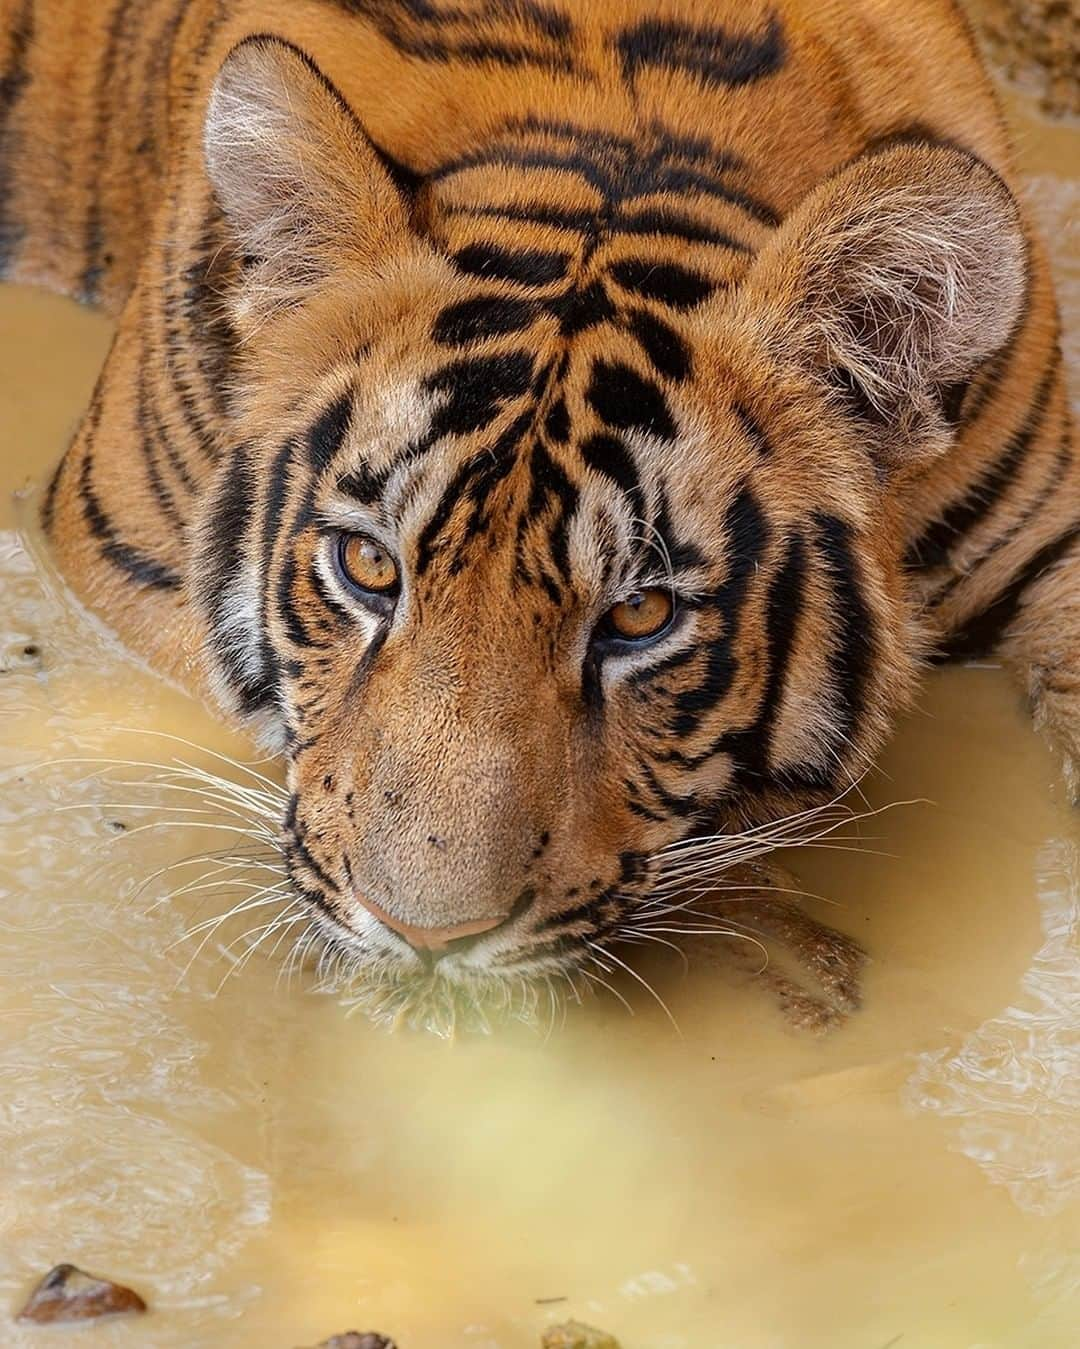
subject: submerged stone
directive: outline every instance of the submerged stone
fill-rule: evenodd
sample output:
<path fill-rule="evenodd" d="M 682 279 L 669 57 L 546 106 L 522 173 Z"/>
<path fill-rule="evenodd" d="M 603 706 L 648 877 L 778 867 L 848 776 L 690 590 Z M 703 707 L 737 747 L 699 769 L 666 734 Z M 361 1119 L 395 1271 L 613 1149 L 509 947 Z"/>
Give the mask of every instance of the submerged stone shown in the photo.
<path fill-rule="evenodd" d="M 541 1342 L 542 1349 L 621 1349 L 615 1338 L 601 1331 L 577 1321 L 571 1321 L 549 1328 L 543 1335 Z"/>
<path fill-rule="evenodd" d="M 147 1306 L 143 1299 L 131 1289 L 87 1273 L 70 1264 L 60 1264 L 47 1273 L 33 1291 L 17 1320 L 39 1324 L 91 1320 L 113 1315 L 146 1312 Z"/>
<path fill-rule="evenodd" d="M 350 1331 L 332 1337 L 320 1343 L 315 1349 L 396 1349 L 396 1345 L 391 1339 L 374 1332 L 363 1332 Z"/>

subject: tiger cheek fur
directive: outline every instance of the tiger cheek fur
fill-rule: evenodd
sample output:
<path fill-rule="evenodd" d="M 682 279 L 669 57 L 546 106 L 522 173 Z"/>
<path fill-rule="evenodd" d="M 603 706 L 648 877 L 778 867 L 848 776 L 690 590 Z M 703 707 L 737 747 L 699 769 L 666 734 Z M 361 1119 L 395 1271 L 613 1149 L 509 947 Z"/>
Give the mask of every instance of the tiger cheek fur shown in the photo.
<path fill-rule="evenodd" d="M 156 664 L 213 693 L 287 759 L 291 800 L 282 839 L 295 885 L 336 937 L 373 964 L 412 970 L 442 953 L 444 973 L 539 975 L 566 968 L 631 929 L 675 844 L 774 820 L 840 794 L 867 768 L 929 654 L 1001 649 L 1039 700 L 1037 714 L 1071 756 L 1080 715 L 1064 693 L 1074 644 L 1050 640 L 1080 521 L 1080 498 L 1045 263 L 1005 184 L 1009 160 L 994 106 L 962 27 L 946 0 L 913 0 L 913 11 L 861 0 L 858 43 L 820 5 L 576 0 L 521 5 L 302 0 L 294 5 L 147 0 L 146 33 L 117 0 L 101 33 L 100 99 L 144 90 L 146 133 L 128 104 L 93 114 L 84 258 L 44 257 L 52 229 L 16 168 L 0 216 L 0 261 L 12 276 L 48 279 L 121 312 L 116 345 L 85 422 L 48 494 L 45 522 L 72 584 Z M 31 135 L 61 137 L 35 98 L 79 15 L 68 0 L 11 6 L 0 134 L 11 165 Z M 638 640 L 611 631 L 612 610 L 645 594 L 672 616 Z M 367 587 L 346 566 L 348 540 L 372 565 Z M 99 172 L 110 152 L 140 166 L 130 177 Z M 128 59 L 143 83 L 109 78 Z"/>

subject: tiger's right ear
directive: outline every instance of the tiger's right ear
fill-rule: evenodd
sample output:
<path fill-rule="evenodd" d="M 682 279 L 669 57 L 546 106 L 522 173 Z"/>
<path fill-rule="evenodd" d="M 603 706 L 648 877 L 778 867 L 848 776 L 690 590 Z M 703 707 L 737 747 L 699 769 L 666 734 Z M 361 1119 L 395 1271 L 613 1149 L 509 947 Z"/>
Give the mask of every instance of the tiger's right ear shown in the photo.
<path fill-rule="evenodd" d="M 250 37 L 232 50 L 219 71 L 209 98 L 203 138 L 206 169 L 245 265 L 243 281 L 233 306 L 237 320 L 258 323 L 263 317 L 302 302 L 309 292 L 336 269 L 351 263 L 371 269 L 415 240 L 409 221 L 406 200 L 342 95 L 303 52 L 277 37 Z"/>
<path fill-rule="evenodd" d="M 759 252 L 736 301 L 745 319 L 773 350 L 812 371 L 833 396 L 837 410 L 857 423 L 868 449 L 883 472 L 921 463 L 947 449 L 953 434 L 950 400 L 1008 340 L 1023 314 L 1028 282 L 1027 244 L 1017 203 L 1001 179 L 987 165 L 961 149 L 904 139 L 860 156 L 817 185 L 791 212 Z"/>

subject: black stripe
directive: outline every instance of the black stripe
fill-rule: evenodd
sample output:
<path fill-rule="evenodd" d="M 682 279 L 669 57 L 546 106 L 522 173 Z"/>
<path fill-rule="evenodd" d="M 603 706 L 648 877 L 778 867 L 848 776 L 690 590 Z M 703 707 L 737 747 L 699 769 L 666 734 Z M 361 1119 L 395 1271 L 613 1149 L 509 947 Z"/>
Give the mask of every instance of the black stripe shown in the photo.
<path fill-rule="evenodd" d="M 212 202 L 207 204 L 198 238 L 192 249 L 190 259 L 182 274 L 183 290 L 178 294 L 188 326 L 188 340 L 203 387 L 203 392 L 218 418 L 227 419 L 231 413 L 230 396 L 238 339 L 222 297 L 234 282 L 234 263 L 232 250 L 226 246 L 228 237 L 216 204 Z"/>
<path fill-rule="evenodd" d="M 712 175 L 680 166 L 672 166 L 657 176 L 657 180 L 650 190 L 654 192 L 677 193 L 696 193 L 722 201 L 739 209 L 752 218 L 767 226 L 774 227 L 780 223 L 780 217 L 777 211 L 767 203 L 745 192 L 718 181 Z"/>
<path fill-rule="evenodd" d="M 569 441 L 571 428 L 570 418 L 565 399 L 561 396 L 554 400 L 545 415 L 544 424 L 545 433 L 551 442 L 557 444 L 564 444 Z"/>
<path fill-rule="evenodd" d="M 508 123 L 504 129 L 510 139 L 467 153 L 437 166 L 430 175 L 436 180 L 482 168 L 567 173 L 579 176 L 602 196 L 604 204 L 595 211 L 576 213 L 581 231 L 596 233 L 602 217 L 605 231 L 620 205 L 632 200 L 666 194 L 697 194 L 730 204 L 764 224 L 775 226 L 780 218 L 770 205 L 729 184 L 724 175 L 742 163 L 737 157 L 717 151 L 709 142 L 680 137 L 660 126 L 653 126 L 638 141 L 622 138 L 584 126 L 522 119 Z M 717 241 L 747 251 L 723 234 Z M 484 208 L 463 208 L 466 213 L 484 214 Z M 664 219 L 665 207 L 654 214 L 654 220 Z M 552 212 L 550 205 L 538 204 L 539 211 Z M 561 140 L 562 145 L 550 145 L 551 137 Z"/>
<path fill-rule="evenodd" d="M 1056 348 L 1045 371 L 1023 422 L 1008 441 L 1004 453 L 978 477 L 973 485 L 937 519 L 929 524 L 908 550 L 905 561 L 910 567 L 931 568 L 946 564 L 955 544 L 987 518 L 1020 474 L 1031 446 L 1041 429 L 1047 413 L 1051 395 L 1060 369 L 1060 349 Z"/>
<path fill-rule="evenodd" d="M 268 577 L 272 567 L 276 542 L 284 524 L 285 505 L 290 484 L 290 466 L 296 451 L 296 442 L 289 440 L 281 445 L 274 457 L 267 480 L 261 527 L 261 563 L 264 577 Z"/>
<path fill-rule="evenodd" d="M 657 504 L 654 522 L 654 531 L 662 538 L 672 569 L 677 570 L 705 568 L 711 560 L 696 543 L 680 535 L 672 518 L 668 493 L 662 481 L 656 485 Z"/>
<path fill-rule="evenodd" d="M 288 439 L 277 451 L 272 462 L 262 505 L 259 546 L 261 584 L 260 611 L 262 678 L 267 681 L 277 681 L 280 677 L 280 663 L 271 641 L 269 630 L 273 603 L 272 586 L 274 556 L 279 536 L 285 525 L 285 509 L 290 483 L 290 467 L 297 450 L 297 443 Z"/>
<path fill-rule="evenodd" d="M 586 145 L 573 146 L 564 150 L 516 144 L 498 144 L 470 152 L 439 166 L 430 176 L 434 182 L 463 173 L 483 168 L 548 171 L 556 173 L 577 175 L 606 197 L 618 200 L 624 196 L 610 168 L 589 153 Z"/>
<path fill-rule="evenodd" d="M 665 397 L 658 385 L 640 375 L 630 367 L 620 362 L 609 362 L 597 359 L 594 363 L 586 397 L 595 412 L 606 425 L 616 430 L 638 430 L 667 441 L 675 441 L 677 430 Z"/>
<path fill-rule="evenodd" d="M 532 483 L 525 515 L 519 526 L 519 535 L 524 524 L 539 517 L 549 500 L 555 499 L 557 509 L 550 525 L 549 549 L 557 570 L 566 583 L 570 581 L 570 566 L 568 548 L 568 534 L 569 524 L 577 508 L 579 497 L 578 490 L 561 467 L 541 443 L 537 442 L 534 446 L 530 461 Z"/>
<path fill-rule="evenodd" d="M 162 151 L 167 148 L 155 139 L 153 125 L 162 91 L 167 86 L 178 33 L 194 0 L 174 0 L 171 11 L 164 14 L 158 31 L 144 34 L 144 49 L 148 48 L 152 53 L 151 59 L 142 64 L 138 114 L 146 131 L 134 152 L 143 158 L 156 176 L 163 170 Z M 140 199 L 139 210 L 144 212 L 144 203 Z"/>
<path fill-rule="evenodd" d="M 684 737 L 696 731 L 705 717 L 730 691 L 739 663 L 735 651 L 742 609 L 747 597 L 751 580 L 757 573 L 768 544 L 770 531 L 760 505 L 749 486 L 744 486 L 729 507 L 725 519 L 729 563 L 727 580 L 715 591 L 699 600 L 700 605 L 719 611 L 723 619 L 722 633 L 705 648 L 703 674 L 697 686 L 679 693 L 675 699 L 671 731 L 674 736 Z"/>
<path fill-rule="evenodd" d="M 660 375 L 677 382 L 684 382 L 692 375 L 692 361 L 689 349 L 675 330 L 667 323 L 644 310 L 634 310 L 625 319 L 627 328 L 637 340 L 653 366 Z"/>
<path fill-rule="evenodd" d="M 311 579 L 313 590 L 322 604 L 340 625 L 351 627 L 355 625 L 356 619 L 355 615 L 341 603 L 337 599 L 330 591 L 322 575 L 317 568 L 312 568 Z"/>
<path fill-rule="evenodd" d="M 472 244 L 462 249 L 453 256 L 459 269 L 469 274 L 487 279 L 508 281 L 530 286 L 542 286 L 565 278 L 569 263 L 568 255 L 560 252 L 523 249 L 510 250 L 491 244 Z"/>
<path fill-rule="evenodd" d="M 1004 533 L 996 537 L 964 572 L 951 576 L 943 586 L 934 592 L 931 602 L 936 607 L 940 606 L 961 586 L 971 578 L 975 571 L 1000 552 L 1022 533 L 1039 514 L 1052 498 L 1072 464 L 1073 458 L 1071 449 L 1072 427 L 1066 422 L 1060 447 L 1052 465 L 1049 475 L 1028 507 L 1015 519 Z"/>
<path fill-rule="evenodd" d="M 205 603 L 212 625 L 216 623 L 227 606 L 228 588 L 238 575 L 243 559 L 243 547 L 251 519 L 252 506 L 256 490 L 254 468 L 243 445 L 235 448 L 210 510 L 206 543 L 200 550 L 200 565 L 196 583 Z"/>
<path fill-rule="evenodd" d="M 592 924 L 597 916 L 610 904 L 617 894 L 617 887 L 610 887 L 595 898 L 570 909 L 553 914 L 539 922 L 534 929 L 535 933 L 555 932 L 559 929 L 582 923 Z M 558 938 L 529 948 L 528 954 L 532 955 L 537 951 L 546 951 L 550 948 L 561 949 L 565 938 Z"/>
<path fill-rule="evenodd" d="M 986 363 L 973 381 L 970 393 L 966 400 L 963 415 L 963 423 L 968 426 L 975 421 L 989 402 L 999 391 L 1002 381 L 1015 353 L 1015 343 L 1020 324 L 1008 343 Z"/>
<path fill-rule="evenodd" d="M 182 531 L 185 525 L 178 509 L 172 492 L 162 477 L 155 441 L 148 425 L 145 401 L 145 387 L 141 387 L 137 399 L 135 417 L 139 438 L 139 449 L 146 472 L 148 484 L 158 506 L 168 523 L 174 530 Z"/>
<path fill-rule="evenodd" d="M 472 457 L 459 467 L 417 540 L 415 572 L 419 577 L 428 570 L 439 551 L 439 539 L 460 503 L 467 498 L 472 502 L 471 519 L 463 534 L 462 543 L 467 543 L 476 533 L 487 498 L 498 483 L 509 473 L 515 461 L 515 453 L 522 438 L 532 423 L 532 413 L 523 413 L 503 432 L 495 446 Z M 462 554 L 459 548 L 455 560 L 460 563 Z"/>
<path fill-rule="evenodd" d="M 520 331 L 530 326 L 539 311 L 535 303 L 527 300 L 499 297 L 475 297 L 448 307 L 439 314 L 432 331 L 433 340 L 439 345 L 459 347 L 488 338 Z"/>
<path fill-rule="evenodd" d="M 534 425 L 534 416 L 532 410 L 525 410 L 500 435 L 492 449 L 484 456 L 475 473 L 468 493 L 471 509 L 463 534 L 463 542 L 471 541 L 490 524 L 489 499 L 496 487 L 510 472 L 516 461 L 516 453 L 524 438 Z M 461 569 L 461 553 L 453 569 Z"/>
<path fill-rule="evenodd" d="M 648 259 L 628 259 L 612 265 L 609 273 L 623 289 L 678 310 L 692 309 L 709 297 L 714 289 L 713 283 L 705 276 L 681 265 Z"/>
<path fill-rule="evenodd" d="M 641 486 L 637 467 L 632 455 L 622 438 L 611 435 L 597 434 L 586 439 L 578 448 L 587 467 L 609 478 L 627 495 L 635 515 L 640 514 L 641 502 Z"/>
<path fill-rule="evenodd" d="M 290 860 L 297 858 L 331 894 L 338 894 L 340 890 L 339 886 L 332 880 L 302 841 L 294 831 L 293 838 L 284 840 L 283 844 L 286 857 Z"/>
<path fill-rule="evenodd" d="M 10 21 L 11 52 L 9 62 L 0 79 L 0 275 L 7 273 L 25 230 L 13 217 L 12 208 L 15 193 L 16 165 L 21 149 L 21 137 L 12 127 L 13 116 L 31 80 L 26 61 L 34 40 L 34 0 L 24 0 L 17 17 Z"/>
<path fill-rule="evenodd" d="M 516 223 L 528 223 L 580 234 L 589 234 L 595 231 L 597 224 L 595 212 L 584 210 L 568 210 L 540 201 L 521 203 L 508 203 L 504 205 L 468 205 L 448 204 L 445 209 L 447 215 L 481 219 L 491 218 Z"/>
<path fill-rule="evenodd" d="M 719 151 L 710 141 L 683 137 L 654 122 L 640 138 L 625 138 L 585 125 L 531 118 L 512 119 L 503 126 L 503 139 L 445 162 L 431 173 L 436 180 L 483 166 L 550 169 L 578 173 L 613 203 L 663 192 L 672 173 L 692 173 L 701 190 L 723 197 L 729 189 L 724 175 L 743 164 L 738 156 Z"/>
<path fill-rule="evenodd" d="M 352 413 L 353 395 L 351 389 L 337 399 L 321 413 L 308 432 L 307 440 L 309 462 L 315 474 L 320 474 L 328 468 L 339 451 L 348 433 Z"/>
<path fill-rule="evenodd" d="M 288 639 L 294 645 L 303 649 L 318 648 L 324 645 L 313 638 L 304 623 L 296 607 L 293 591 L 297 578 L 297 570 L 295 558 L 290 552 L 283 562 L 277 588 L 277 608 Z"/>
<path fill-rule="evenodd" d="M 1009 584 L 989 606 L 949 636 L 941 648 L 940 658 L 946 660 L 973 659 L 990 654 L 1004 637 L 1019 615 L 1026 590 L 1063 558 L 1073 544 L 1080 540 L 1080 523 L 1076 523 L 1041 548 L 1020 570 Z"/>
<path fill-rule="evenodd" d="M 92 456 L 88 447 L 83 460 L 79 487 L 84 518 L 92 534 L 100 543 L 102 556 L 137 583 L 150 589 L 177 590 L 181 588 L 182 578 L 168 566 L 122 540 L 96 494 L 92 482 Z"/>
<path fill-rule="evenodd" d="M 188 368 L 193 361 L 198 364 L 197 345 L 193 332 L 195 326 L 183 281 L 187 268 L 177 256 L 179 246 L 177 239 L 181 232 L 178 204 L 164 242 L 164 274 L 168 280 L 163 303 L 157 306 L 162 325 L 162 335 L 157 347 L 160 357 L 164 360 L 167 378 L 165 382 L 176 401 L 180 415 L 192 439 L 205 459 L 213 464 L 218 458 L 218 448 L 212 427 L 199 404 Z"/>
<path fill-rule="evenodd" d="M 434 415 L 429 434 L 433 441 L 447 435 L 464 435 L 483 429 L 496 417 L 503 401 L 524 395 L 529 389 L 534 371 L 534 360 L 527 352 L 512 352 L 493 356 L 464 359 L 445 366 L 426 382 L 430 390 L 448 394 L 447 401 Z"/>
<path fill-rule="evenodd" d="M 732 170 L 745 168 L 745 161 L 732 151 L 718 149 L 710 137 L 684 135 L 658 122 L 650 123 L 645 136 L 629 137 L 571 120 L 529 116 L 508 119 L 503 128 L 508 135 L 520 137 L 542 137 L 561 141 L 573 149 L 587 146 L 599 160 L 625 168 L 639 166 L 646 160 L 651 164 L 684 163 L 712 171 L 717 177 Z"/>
<path fill-rule="evenodd" d="M 239 580 L 244 559 L 243 545 L 249 533 L 257 488 L 254 469 L 244 445 L 233 448 L 227 471 L 211 510 L 208 532 L 209 547 L 201 549 L 199 573 L 196 582 L 214 637 L 214 648 L 230 687 L 239 701 L 243 714 L 251 715 L 273 702 L 277 692 L 276 660 L 267 647 L 262 626 L 255 634 L 237 634 L 226 627 L 231 587 Z M 241 641 L 256 645 L 260 650 L 259 671 L 253 675 Z"/>
<path fill-rule="evenodd" d="M 772 75 L 783 67 L 785 56 L 785 43 L 779 18 L 773 14 L 763 35 L 734 34 L 721 27 L 694 26 L 673 20 L 646 19 L 620 33 L 615 44 L 620 56 L 625 79 L 632 84 L 642 71 L 647 69 L 680 70 L 690 75 L 707 87 L 738 87 Z"/>
<path fill-rule="evenodd" d="M 768 457 L 773 453 L 768 439 L 754 415 L 743 404 L 733 403 L 732 410 L 755 449 L 764 457 Z"/>
<path fill-rule="evenodd" d="M 390 474 L 390 468 L 376 471 L 366 465 L 362 465 L 352 471 L 339 477 L 336 483 L 337 490 L 364 505 L 370 505 L 378 501 L 386 487 Z"/>
<path fill-rule="evenodd" d="M 175 443 L 175 438 L 164 425 L 156 402 L 156 389 L 146 378 L 145 362 L 140 377 L 145 390 L 145 412 L 148 422 L 148 432 L 154 436 L 157 446 L 164 450 L 167 459 L 179 483 L 188 495 L 195 494 L 197 485 Z"/>
<path fill-rule="evenodd" d="M 830 612 L 837 644 L 831 656 L 831 674 L 837 697 L 841 735 L 850 740 L 864 710 L 868 684 L 876 642 L 874 620 L 860 588 L 852 541 L 854 530 L 846 521 L 825 513 L 815 513 L 818 549 L 831 575 L 834 594 Z"/>
<path fill-rule="evenodd" d="M 84 230 L 85 266 L 78 285 L 78 297 L 90 306 L 99 303 L 101 281 L 112 259 L 103 254 L 105 236 L 101 190 L 108 178 L 106 170 L 116 84 L 116 70 L 122 48 L 133 35 L 128 16 L 135 0 L 117 0 L 107 31 L 105 48 L 98 67 L 95 88 L 96 128 L 91 144 L 91 163 L 84 175 L 93 192 Z M 123 79 L 129 75 L 125 69 Z"/>
<path fill-rule="evenodd" d="M 84 453 L 88 455 L 101 420 L 105 374 L 116 343 L 115 335 L 109 348 L 104 367 L 95 385 L 88 408 L 77 431 L 51 479 L 43 509 L 43 525 L 47 532 L 53 528 L 56 500 L 62 477 L 68 468 L 75 469 L 75 455 L 81 443 L 87 447 Z"/>
<path fill-rule="evenodd" d="M 589 329 L 616 318 L 616 311 L 603 285 L 596 280 L 582 288 L 574 287 L 563 295 L 545 301 L 543 306 L 559 320 L 560 336 L 571 338 Z"/>
<path fill-rule="evenodd" d="M 705 813 L 709 807 L 704 798 L 696 793 L 681 795 L 673 793 L 663 786 L 652 767 L 646 763 L 641 770 L 655 801 L 671 816 L 683 819 Z"/>
<path fill-rule="evenodd" d="M 750 248 L 725 232 L 708 226 L 675 210 L 655 208 L 621 215 L 610 223 L 609 230 L 612 235 L 649 236 L 653 235 L 674 238 L 690 243 L 700 243 L 746 253 L 753 252 Z"/>
<path fill-rule="evenodd" d="M 630 685 L 652 687 L 660 679 L 668 674 L 678 670 L 689 664 L 699 656 L 701 647 L 690 645 L 674 652 L 660 661 L 630 675 L 629 679 Z"/>
<path fill-rule="evenodd" d="M 487 0 L 476 14 L 454 6 L 445 9 L 426 0 L 325 0 L 349 14 L 366 19 L 376 27 L 384 39 L 403 54 L 431 63 L 490 63 L 512 68 L 535 67 L 559 74 L 572 74 L 576 69 L 573 23 L 565 13 L 534 0 Z M 522 37 L 497 36 L 491 31 L 492 22 L 500 19 L 523 29 Z"/>
<path fill-rule="evenodd" d="M 741 731 L 729 732 L 718 741 L 715 749 L 731 754 L 735 760 L 736 776 L 728 789 L 744 786 L 762 786 L 768 775 L 777 719 L 779 715 L 803 609 L 806 574 L 806 551 L 803 536 L 796 534 L 789 544 L 785 559 L 770 588 L 766 620 L 767 677 L 758 713 L 752 725 Z"/>

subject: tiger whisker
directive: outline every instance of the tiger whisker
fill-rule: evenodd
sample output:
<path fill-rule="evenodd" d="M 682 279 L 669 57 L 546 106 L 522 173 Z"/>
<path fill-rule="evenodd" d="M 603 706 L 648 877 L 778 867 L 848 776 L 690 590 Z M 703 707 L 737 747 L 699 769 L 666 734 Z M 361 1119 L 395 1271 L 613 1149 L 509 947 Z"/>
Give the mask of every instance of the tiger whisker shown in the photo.
<path fill-rule="evenodd" d="M 201 863 L 208 864 L 208 869 L 200 872 L 192 879 L 197 882 L 231 869 L 271 870 L 280 875 L 285 874 L 283 869 L 268 862 L 261 862 L 252 858 L 230 857 L 230 850 L 222 850 L 214 853 L 193 854 L 158 868 L 138 884 L 130 895 L 122 896 L 112 907 L 113 912 L 118 911 L 120 907 L 138 901 L 153 883 L 172 872 Z M 144 912 L 149 914 L 162 905 L 171 901 L 178 891 L 169 891 L 152 902 Z"/>
<path fill-rule="evenodd" d="M 680 957 L 685 972 L 689 970 L 689 961 L 684 950 L 676 944 L 654 934 L 665 930 L 649 927 L 634 928 L 630 927 L 616 929 L 616 938 L 620 943 L 631 944 L 652 944 L 662 946 L 672 950 Z"/>
<path fill-rule="evenodd" d="M 622 960 L 608 947 L 603 948 L 606 957 L 613 961 L 641 985 L 658 1004 L 671 1024 L 676 1033 L 681 1037 L 681 1031 L 676 1020 L 667 1005 L 659 994 L 645 978 Z M 586 944 L 591 947 L 595 947 L 595 943 L 586 938 Z"/>
<path fill-rule="evenodd" d="M 621 1003 L 631 1017 L 636 1015 L 632 1006 L 621 993 L 605 980 L 583 966 L 580 971 L 586 979 L 601 986 Z"/>
<path fill-rule="evenodd" d="M 231 908 L 225 912 L 210 919 L 203 920 L 187 930 L 165 948 L 168 952 L 206 930 L 221 926 L 226 921 L 239 914 L 280 901 L 287 896 L 282 893 L 286 888 L 283 883 L 269 889 L 253 887 L 258 898 L 249 897 L 240 900 Z"/>
<path fill-rule="evenodd" d="M 251 943 L 239 958 L 231 962 L 225 974 L 214 991 L 214 997 L 218 996 L 231 976 L 238 973 L 267 939 L 277 931 L 288 928 L 296 923 L 304 921 L 306 915 L 300 914 L 287 918 L 279 914 L 263 926 L 250 929 L 243 937 L 237 939 L 227 947 L 223 953 L 228 960 L 232 946 L 241 940 L 247 940 L 258 931 L 262 934 L 255 941 Z"/>
<path fill-rule="evenodd" d="M 169 732 L 120 726 L 116 728 L 120 732 L 138 735 L 150 735 L 180 744 L 200 754 L 204 754 L 243 772 L 263 783 L 267 789 L 280 794 L 283 798 L 288 799 L 288 792 L 272 779 L 256 770 L 253 764 L 274 762 L 273 757 L 246 762 L 213 750 L 182 737 Z"/>

